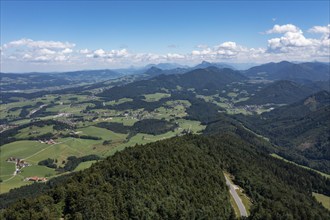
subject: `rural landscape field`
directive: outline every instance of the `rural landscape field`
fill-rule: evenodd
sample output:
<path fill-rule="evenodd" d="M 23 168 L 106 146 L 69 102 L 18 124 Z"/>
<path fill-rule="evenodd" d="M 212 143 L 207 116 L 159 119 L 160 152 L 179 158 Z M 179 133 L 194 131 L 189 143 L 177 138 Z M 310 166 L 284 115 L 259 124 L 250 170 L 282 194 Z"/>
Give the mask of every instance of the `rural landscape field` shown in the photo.
<path fill-rule="evenodd" d="M 41 2 L 1 1 L 1 56 L 0 87 L 1 91 L 0 124 L 0 219 L 307 219 L 330 219 L 330 43 L 329 2 L 304 1 L 298 6 L 292 2 L 188 2 L 110 2 L 70 1 L 62 5 L 55 0 L 47 4 Z M 244 38 L 225 21 L 234 8 L 249 19 L 228 21 L 240 27 L 245 34 Z M 250 15 L 262 10 L 270 12 L 260 14 L 264 21 Z M 118 19 L 123 10 L 128 13 L 119 26 Z M 308 21 L 303 15 L 310 10 L 314 10 Z M 63 17 L 58 18 L 57 10 L 63 10 Z M 251 5 L 255 7 L 248 12 L 243 9 Z M 52 27 L 47 33 L 40 31 L 47 27 Z M 194 14 L 198 12 L 204 15 L 198 19 Z M 89 33 L 86 29 L 96 31 L 99 35 Z M 182 21 L 188 17 L 192 20 L 187 23 Z M 166 10 L 171 11 L 172 17 L 167 16 Z M 82 14 L 91 15 L 88 21 Z M 206 33 L 195 32 L 197 27 Z M 18 12 L 18 18 L 13 17 L 13 12 Z M 157 26 L 159 31 L 150 31 Z"/>

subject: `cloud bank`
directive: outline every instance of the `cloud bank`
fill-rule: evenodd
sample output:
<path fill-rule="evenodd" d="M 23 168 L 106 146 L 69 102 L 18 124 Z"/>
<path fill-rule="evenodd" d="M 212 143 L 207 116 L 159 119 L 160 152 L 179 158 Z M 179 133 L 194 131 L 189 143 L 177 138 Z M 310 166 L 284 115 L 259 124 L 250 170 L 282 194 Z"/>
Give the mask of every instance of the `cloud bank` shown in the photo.
<path fill-rule="evenodd" d="M 148 63 L 171 62 L 177 62 L 187 64 L 191 64 L 199 62 L 203 60 L 213 61 L 242 62 L 253 62 L 260 63 L 272 61 L 288 60 L 297 61 L 312 61 L 316 60 L 320 61 L 329 62 L 330 52 L 330 23 L 326 26 L 314 26 L 307 30 L 307 35 L 298 27 L 292 24 L 288 24 L 280 25 L 276 24 L 270 29 L 262 33 L 269 37 L 265 47 L 255 48 L 242 45 L 231 41 L 223 42 L 213 46 L 203 45 L 196 45 L 193 51 L 186 53 L 176 53 L 158 54 L 146 52 L 144 53 L 135 53 L 126 49 L 120 49 L 106 50 L 101 48 L 97 49 L 78 49 L 75 43 L 55 41 L 38 41 L 25 38 L 9 42 L 1 46 L 1 71 L 15 70 L 15 66 L 31 68 L 35 71 L 40 67 L 58 69 L 71 67 L 75 69 L 108 67 L 109 68 L 123 67 L 133 65 L 143 65 Z"/>

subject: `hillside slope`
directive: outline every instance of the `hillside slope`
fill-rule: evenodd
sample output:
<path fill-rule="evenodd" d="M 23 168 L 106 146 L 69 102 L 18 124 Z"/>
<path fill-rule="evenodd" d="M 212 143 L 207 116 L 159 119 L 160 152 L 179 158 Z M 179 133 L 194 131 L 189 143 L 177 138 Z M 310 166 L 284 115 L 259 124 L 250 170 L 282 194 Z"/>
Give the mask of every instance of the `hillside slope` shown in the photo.
<path fill-rule="evenodd" d="M 264 113 L 260 116 L 255 116 L 247 117 L 237 116 L 238 119 L 243 122 L 246 126 L 260 134 L 269 138 L 274 144 L 284 147 L 278 153 L 282 156 L 303 165 L 306 165 L 324 172 L 330 173 L 330 153 L 329 149 L 330 141 L 330 130 L 329 126 L 330 122 L 330 93 L 326 91 L 321 91 L 298 102 L 290 105 L 281 107 L 270 112 Z"/>
<path fill-rule="evenodd" d="M 270 84 L 259 91 L 257 91 L 255 95 L 250 98 L 246 101 L 238 103 L 241 105 L 256 105 L 272 103 L 275 104 L 288 104 L 293 103 L 306 97 L 314 93 L 316 89 L 314 90 L 310 88 L 291 81 L 284 80 L 280 80 Z"/>
<path fill-rule="evenodd" d="M 330 195 L 329 181 L 318 174 L 281 161 L 271 157 L 259 150 L 257 146 L 233 134 L 219 134 L 212 137 L 206 137 L 194 135 L 184 136 L 127 149 L 94 165 L 89 169 L 75 174 L 67 180 L 50 189 L 46 193 L 27 199 L 21 200 L 7 207 L 2 213 L 8 219 L 38 217 L 77 219 L 170 219 L 177 218 L 192 219 L 209 218 L 234 219 L 233 211 L 229 202 L 229 193 L 224 181 L 222 171 L 225 170 L 235 176 L 234 182 L 243 188 L 253 202 L 250 219 L 326 219 L 330 217 L 330 213 L 312 198 L 312 192 L 318 192 L 326 195 Z M 10 197 L 10 193 L 1 196 L 3 202 Z M 30 188 L 26 186 L 25 191 Z"/>
<path fill-rule="evenodd" d="M 121 86 L 117 86 L 104 91 L 97 95 L 109 100 L 114 100 L 122 98 L 132 98 L 146 94 L 149 94 L 159 92 L 164 92 L 164 90 L 176 90 L 181 87 L 187 89 L 192 88 L 201 92 L 202 93 L 215 93 L 220 91 L 229 83 L 242 81 L 246 79 L 240 72 L 229 69 L 219 69 L 215 67 L 210 67 L 203 69 L 199 69 L 193 70 L 183 74 L 165 75 L 161 75 L 153 78 L 149 80 L 143 80 L 131 83 L 127 85 Z"/>
<path fill-rule="evenodd" d="M 285 61 L 277 63 L 269 63 L 258 66 L 253 67 L 243 72 L 245 75 L 251 77 L 262 77 L 266 79 L 273 80 L 288 80 L 300 82 L 309 81 L 324 81 L 329 80 L 330 74 L 330 68 L 329 64 L 319 63 L 316 62 L 302 63 L 297 64 Z"/>

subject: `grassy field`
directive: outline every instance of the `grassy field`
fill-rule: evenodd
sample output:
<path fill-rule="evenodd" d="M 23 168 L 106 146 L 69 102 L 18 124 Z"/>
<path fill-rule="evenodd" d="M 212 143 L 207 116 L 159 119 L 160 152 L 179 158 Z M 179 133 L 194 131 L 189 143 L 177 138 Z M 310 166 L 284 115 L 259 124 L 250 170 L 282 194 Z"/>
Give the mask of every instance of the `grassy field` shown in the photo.
<path fill-rule="evenodd" d="M 315 197 L 317 201 L 321 203 L 323 206 L 329 210 L 330 210 L 330 197 L 322 194 L 314 193 L 313 191 L 313 196 Z"/>
<path fill-rule="evenodd" d="M 32 182 L 24 181 L 24 177 L 20 175 L 15 175 L 17 176 L 13 176 L 9 179 L 5 180 L 1 183 L 0 184 L 0 193 L 4 193 L 9 191 L 11 189 L 18 188 L 25 185 L 30 184 L 32 184 Z"/>
<path fill-rule="evenodd" d="M 0 178 L 4 181 L 0 185 L 0 193 L 6 192 L 13 188 L 19 187 L 23 185 L 29 184 L 29 182 L 23 182 L 23 178 L 31 176 L 37 176 L 41 177 L 50 176 L 55 174 L 55 170 L 42 166 L 38 166 L 37 163 L 39 160 L 34 161 L 32 158 L 37 156 L 41 152 L 47 149 L 51 145 L 42 144 L 38 142 L 34 141 L 19 141 L 8 144 L 1 146 L 0 165 L 1 174 Z M 15 176 L 13 176 L 15 169 L 15 164 L 13 163 L 6 162 L 7 158 L 11 157 L 11 156 L 26 160 L 31 166 L 23 168 L 21 173 Z"/>
<path fill-rule="evenodd" d="M 152 94 L 148 94 L 144 95 L 145 99 L 144 100 L 148 102 L 152 102 L 159 101 L 160 99 L 169 97 L 172 95 L 165 93 L 156 93 Z"/>
<path fill-rule="evenodd" d="M 89 127 L 82 128 L 78 128 L 77 131 L 84 135 L 89 135 L 99 137 L 103 139 L 101 140 L 120 140 L 125 139 L 127 135 L 125 134 L 121 134 L 113 132 L 104 128 L 101 128 L 93 126 L 87 126 Z"/>
<path fill-rule="evenodd" d="M 292 161 L 290 161 L 274 153 L 273 153 L 269 155 L 271 155 L 271 156 L 284 161 L 290 163 L 294 164 L 295 165 L 299 166 L 306 169 L 312 170 L 330 179 L 330 175 L 319 171 L 308 167 L 306 166 L 300 165 Z"/>
<path fill-rule="evenodd" d="M 76 172 L 79 171 L 89 168 L 92 164 L 96 163 L 98 161 L 93 160 L 95 161 L 88 161 L 80 163 L 75 169 L 74 171 Z"/>
<path fill-rule="evenodd" d="M 52 124 L 51 126 L 47 126 L 41 127 L 33 126 L 22 129 L 19 132 L 15 137 L 20 139 L 27 138 L 33 136 L 37 136 L 42 135 L 48 133 L 54 133 Z"/>
<path fill-rule="evenodd" d="M 116 100 L 105 102 L 103 103 L 106 105 L 118 105 L 126 102 L 130 102 L 134 100 L 130 98 L 121 98 L 123 99 Z"/>
<path fill-rule="evenodd" d="M 188 100 L 175 100 L 166 102 L 163 106 L 149 113 L 142 109 L 132 110 L 128 110 L 129 116 L 122 116 L 127 111 L 120 111 L 104 109 L 96 109 L 92 115 L 85 115 L 80 111 L 85 109 L 90 104 L 86 103 L 78 106 L 77 102 L 89 100 L 88 96 L 72 95 L 62 95 L 58 101 L 58 95 L 49 95 L 43 97 L 9 104 L 5 106 L 2 105 L 0 111 L 6 115 L 8 110 L 13 107 L 19 107 L 27 105 L 34 105 L 40 101 L 46 104 L 56 103 L 56 105 L 47 109 L 47 111 L 58 113 L 70 113 L 74 115 L 80 115 L 84 116 L 84 121 L 78 122 L 75 131 L 79 135 L 88 135 L 101 138 L 101 140 L 82 139 L 69 137 L 55 139 L 56 144 L 49 145 L 35 141 L 18 141 L 1 146 L 0 167 L 1 174 L 0 175 L 2 192 L 7 191 L 12 188 L 28 184 L 30 182 L 22 181 L 25 177 L 32 176 L 47 177 L 51 178 L 57 175 L 54 170 L 47 167 L 38 165 L 39 162 L 48 158 L 53 159 L 58 166 L 64 166 L 68 156 L 74 156 L 79 157 L 87 155 L 94 154 L 104 157 L 112 155 L 116 152 L 137 144 L 143 144 L 173 137 L 173 136 L 180 135 L 185 131 L 196 133 L 200 132 L 206 128 L 197 121 L 193 121 L 177 118 L 182 118 L 187 115 L 185 109 L 191 105 Z M 127 126 L 131 126 L 142 118 L 152 118 L 170 120 L 174 119 L 178 124 L 178 128 L 172 131 L 157 136 L 139 133 L 127 140 L 127 134 L 119 134 L 103 128 L 95 127 L 97 123 L 105 121 L 122 123 Z M 33 126 L 21 129 L 15 137 L 23 139 L 48 133 L 59 132 L 53 130 L 53 125 L 40 127 Z M 11 156 L 23 159 L 31 165 L 23 169 L 17 176 L 13 176 L 15 169 L 14 163 L 9 163 L 5 160 Z M 164 93 L 146 94 L 144 100 L 154 102 L 171 95 L 165 92 Z M 105 105 L 115 105 L 133 100 L 124 98 L 116 101 L 106 102 Z M 90 167 L 93 162 L 84 162 L 75 169 L 78 171 Z M 15 124 L 22 124 L 29 123 L 31 119 L 26 118 L 15 122 Z M 53 119 L 53 115 L 49 116 L 41 117 L 40 120 Z M 65 117 L 56 117 L 56 120 L 69 119 Z M 102 144 L 106 140 L 111 142 L 108 144 Z M 19 114 L 20 110 L 16 111 L 14 117 Z M 96 115 L 96 119 L 90 120 Z"/>

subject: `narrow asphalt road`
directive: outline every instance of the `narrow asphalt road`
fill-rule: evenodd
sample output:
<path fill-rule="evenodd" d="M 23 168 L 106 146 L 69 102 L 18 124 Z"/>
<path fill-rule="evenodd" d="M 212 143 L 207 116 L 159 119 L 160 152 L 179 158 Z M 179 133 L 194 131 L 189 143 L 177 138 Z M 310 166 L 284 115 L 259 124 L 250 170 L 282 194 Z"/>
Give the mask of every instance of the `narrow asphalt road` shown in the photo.
<path fill-rule="evenodd" d="M 248 216 L 247 213 L 247 212 L 244 205 L 242 201 L 238 195 L 233 184 L 229 181 L 229 180 L 225 175 L 226 183 L 230 188 L 230 192 L 234 199 L 239 209 L 240 213 L 240 214 L 243 218 L 243 216 Z"/>

